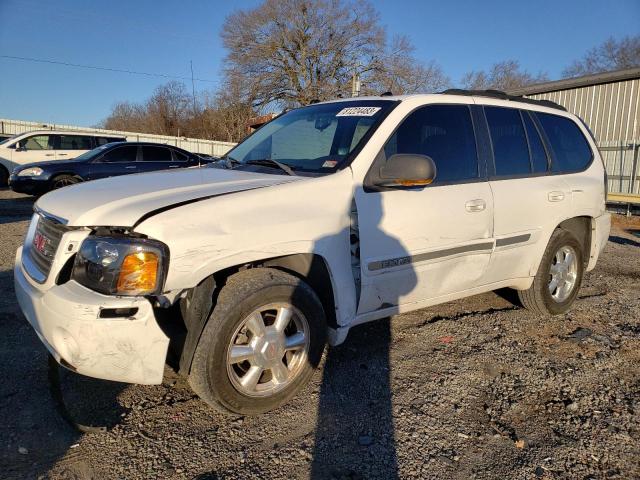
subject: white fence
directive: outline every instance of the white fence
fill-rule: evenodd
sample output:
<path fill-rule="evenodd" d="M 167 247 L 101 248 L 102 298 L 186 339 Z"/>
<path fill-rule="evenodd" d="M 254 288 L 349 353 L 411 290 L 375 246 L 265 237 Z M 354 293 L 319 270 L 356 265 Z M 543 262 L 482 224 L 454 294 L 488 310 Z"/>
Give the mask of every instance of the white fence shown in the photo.
<path fill-rule="evenodd" d="M 126 137 L 128 141 L 144 141 L 168 144 L 177 146 L 191 152 L 218 156 L 222 155 L 231 149 L 236 143 L 189 138 L 159 135 L 141 133 L 72 126 L 71 125 L 51 124 L 17 120 L 5 119 L 0 118 L 0 133 L 12 135 L 34 130 L 66 130 L 78 132 L 94 133 L 98 133 L 110 136 L 122 136 Z"/>

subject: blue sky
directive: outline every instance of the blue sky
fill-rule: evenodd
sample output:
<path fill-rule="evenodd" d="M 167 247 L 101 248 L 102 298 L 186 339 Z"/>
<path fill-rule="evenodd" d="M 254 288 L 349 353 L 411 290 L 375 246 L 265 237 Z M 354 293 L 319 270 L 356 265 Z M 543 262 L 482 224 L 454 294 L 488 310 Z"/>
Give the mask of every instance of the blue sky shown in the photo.
<path fill-rule="evenodd" d="M 0 0 L 0 55 L 28 57 L 180 76 L 190 76 L 189 61 L 193 61 L 195 77 L 214 81 L 196 83 L 196 90 L 214 89 L 219 81 L 225 54 L 219 34 L 226 15 L 235 10 L 258 4 L 256 0 L 233 1 L 195 0 L 171 1 L 141 0 Z M 416 48 L 416 58 L 423 60 L 436 60 L 455 84 L 466 71 L 486 68 L 496 61 L 515 59 L 532 72 L 546 71 L 552 79 L 558 77 L 564 67 L 607 38 L 640 33 L 640 0 L 541 0 L 537 1 L 497 0 L 473 1 L 379 0 L 374 3 L 389 34 L 407 34 Z M 114 103 L 120 100 L 141 101 L 168 79 L 83 69 L 0 58 L 0 117 L 91 126 L 106 117 Z"/>

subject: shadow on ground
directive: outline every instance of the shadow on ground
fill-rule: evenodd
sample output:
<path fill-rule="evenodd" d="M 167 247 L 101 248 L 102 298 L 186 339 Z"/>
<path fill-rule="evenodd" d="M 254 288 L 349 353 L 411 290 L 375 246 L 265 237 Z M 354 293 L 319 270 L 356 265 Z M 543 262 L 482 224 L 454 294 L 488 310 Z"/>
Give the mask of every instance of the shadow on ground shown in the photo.
<path fill-rule="evenodd" d="M 73 450 L 81 435 L 62 419 L 53 401 L 49 390 L 47 352 L 35 333 L 19 311 L 15 300 L 4 305 L 0 311 L 0 334 L 2 341 L 0 352 L 0 376 L 3 380 L 0 386 L 0 424 L 2 428 L 2 447 L 0 455 L 0 468 L 2 478 L 21 479 L 45 477 L 54 465 L 63 478 L 88 479 L 93 477 L 91 466 Z M 80 424 L 114 426 L 124 411 L 116 399 L 124 385 L 112 382 L 106 382 L 83 377 L 59 367 L 63 393 L 70 412 Z M 5 295 L 14 296 L 13 289 L 9 287 L 12 283 L 12 271 L 0 271 L 0 284 Z"/>
<path fill-rule="evenodd" d="M 609 241 L 617 244 L 624 245 L 639 247 L 640 247 L 640 241 L 638 241 L 624 237 L 616 236 L 613 235 L 609 237 Z"/>

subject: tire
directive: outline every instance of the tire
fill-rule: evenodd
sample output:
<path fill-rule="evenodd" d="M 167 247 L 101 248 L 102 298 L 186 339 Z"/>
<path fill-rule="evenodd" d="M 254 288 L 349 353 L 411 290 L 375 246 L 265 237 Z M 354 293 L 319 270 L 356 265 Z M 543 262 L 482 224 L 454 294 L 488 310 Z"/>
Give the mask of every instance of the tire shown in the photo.
<path fill-rule="evenodd" d="M 8 182 L 9 174 L 7 170 L 4 166 L 0 165 L 0 188 L 3 188 L 8 186 Z"/>
<path fill-rule="evenodd" d="M 51 190 L 56 190 L 60 188 L 78 183 L 82 181 L 79 177 L 71 175 L 64 174 L 60 175 L 54 177 L 51 181 Z"/>
<path fill-rule="evenodd" d="M 542 258 L 538 271 L 530 288 L 522 291 L 518 291 L 518 296 L 523 306 L 529 310 L 541 314 L 559 315 L 568 311 L 577 296 L 581 283 L 584 271 L 584 257 L 580 242 L 569 232 L 558 228 L 552 235 Z M 558 269 L 554 266 L 561 263 L 559 270 L 564 270 L 563 254 L 566 261 L 568 252 L 575 254 L 575 265 L 567 270 L 567 274 L 562 273 L 554 274 Z M 567 286 L 569 282 L 563 282 L 564 275 L 572 283 L 572 287 L 563 291 L 561 285 Z M 552 283 L 555 278 L 557 283 Z"/>
<path fill-rule="evenodd" d="M 203 331 L 195 352 L 188 381 L 195 393 L 208 404 L 222 412 L 251 415 L 265 412 L 276 408 L 291 399 L 310 379 L 321 358 L 326 341 L 327 327 L 323 307 L 318 297 L 308 284 L 293 275 L 271 268 L 256 268 L 242 271 L 230 277 L 219 293 L 216 305 Z M 289 310 L 292 314 L 287 324 L 279 330 L 275 321 L 283 310 Z M 252 322 L 254 318 L 262 319 L 265 333 L 261 336 L 253 333 L 256 329 Z M 234 352 L 252 351 L 248 360 L 235 363 Z M 279 348 L 302 342 L 300 331 L 304 331 L 304 345 L 296 350 L 286 351 Z M 252 375 L 258 383 L 253 386 L 250 372 L 263 372 Z M 273 362 L 274 368 L 264 366 L 267 362 Z"/>

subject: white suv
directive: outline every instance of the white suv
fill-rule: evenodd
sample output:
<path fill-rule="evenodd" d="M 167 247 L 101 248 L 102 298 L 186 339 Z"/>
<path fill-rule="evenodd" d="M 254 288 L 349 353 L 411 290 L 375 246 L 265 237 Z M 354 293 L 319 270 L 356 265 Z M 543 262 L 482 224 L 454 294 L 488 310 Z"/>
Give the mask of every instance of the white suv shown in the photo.
<path fill-rule="evenodd" d="M 47 194 L 39 200 L 23 247 L 16 252 L 15 279 L 17 296 L 23 312 L 53 356 L 65 366 L 88 376 L 150 385 L 161 382 L 170 339 L 179 362 L 176 366 L 204 401 L 224 411 L 252 414 L 269 410 L 288 400 L 308 381 L 327 343 L 340 345 L 353 325 L 504 287 L 516 289 L 524 306 L 542 315 L 566 312 L 576 297 L 584 272 L 593 269 L 610 231 L 610 217 L 605 211 L 605 170 L 594 141 L 580 120 L 556 105 L 489 93 L 455 91 L 445 94 L 359 98 L 320 103 L 287 112 L 268 123 L 236 147 L 214 168 L 133 175 L 77 185 Z"/>
<path fill-rule="evenodd" d="M 117 137 L 96 133 L 83 133 L 60 130 L 44 130 L 40 131 L 32 131 L 16 135 L 0 141 L 0 187 L 6 186 L 9 175 L 15 167 L 31 163 L 52 160 L 67 160 L 72 159 L 96 147 L 112 142 L 126 141 L 125 137 Z"/>

